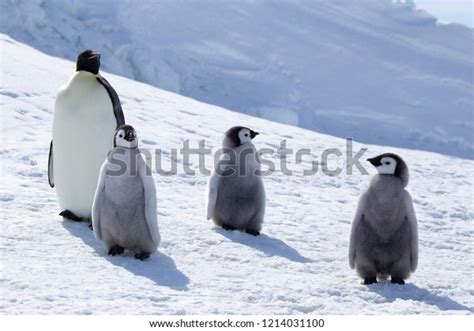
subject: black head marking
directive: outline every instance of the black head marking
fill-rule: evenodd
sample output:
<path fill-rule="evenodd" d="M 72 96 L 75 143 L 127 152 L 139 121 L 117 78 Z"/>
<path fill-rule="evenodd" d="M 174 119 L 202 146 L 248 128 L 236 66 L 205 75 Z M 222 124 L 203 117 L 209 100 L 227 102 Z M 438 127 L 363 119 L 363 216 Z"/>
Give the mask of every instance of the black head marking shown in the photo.
<path fill-rule="evenodd" d="M 76 66 L 76 71 L 81 71 L 81 70 L 90 72 L 96 75 L 98 74 L 100 66 L 100 53 L 92 51 L 93 50 L 86 50 L 79 54 L 79 55 L 77 59 Z"/>
<path fill-rule="evenodd" d="M 389 157 L 394 159 L 397 163 L 394 174 L 396 177 L 400 178 L 405 185 L 408 184 L 408 176 L 409 178 L 408 168 L 405 162 L 401 157 L 396 154 L 392 153 L 385 153 L 375 157 L 367 159 L 374 167 L 377 167 L 382 165 L 381 160 L 385 157 Z"/>
<path fill-rule="evenodd" d="M 126 124 L 119 126 L 116 131 L 114 137 L 114 147 L 118 147 L 116 145 L 115 137 L 120 130 L 123 130 L 124 132 L 124 136 L 119 138 L 122 138 L 130 142 L 136 139 L 137 136 L 136 133 L 135 129 L 130 125 Z"/>
<path fill-rule="evenodd" d="M 240 126 L 234 126 L 227 131 L 225 135 L 230 141 L 234 147 L 240 145 L 240 140 L 238 135 L 240 131 L 241 130 L 245 128 L 246 127 Z"/>
<path fill-rule="evenodd" d="M 259 133 L 252 130 L 246 127 L 240 126 L 235 126 L 231 128 L 225 133 L 226 136 L 232 144 L 233 147 L 240 146 L 241 142 L 239 137 L 239 133 L 242 129 L 246 129 L 249 130 L 251 139 L 255 138 Z"/>

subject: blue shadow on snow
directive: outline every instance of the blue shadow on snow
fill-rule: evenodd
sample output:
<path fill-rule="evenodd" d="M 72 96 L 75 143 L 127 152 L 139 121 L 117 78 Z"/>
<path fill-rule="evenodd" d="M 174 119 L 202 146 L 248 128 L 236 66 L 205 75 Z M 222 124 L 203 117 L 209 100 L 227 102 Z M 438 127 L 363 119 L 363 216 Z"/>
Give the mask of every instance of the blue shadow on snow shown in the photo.
<path fill-rule="evenodd" d="M 111 263 L 126 269 L 136 275 L 148 278 L 153 281 L 158 285 L 168 287 L 175 290 L 184 291 L 188 291 L 189 278 L 177 268 L 172 258 L 158 251 L 152 255 L 150 260 L 144 261 L 135 260 L 133 255 L 126 250 L 124 254 L 120 256 L 108 256 L 107 251 L 104 244 L 95 238 L 93 232 L 88 227 L 86 223 L 76 223 L 68 221 L 63 221 L 62 225 L 73 235 L 80 238 L 86 244 L 94 249 L 98 255 L 102 256 Z"/>
<path fill-rule="evenodd" d="M 438 309 L 445 311 L 452 310 L 474 312 L 473 308 L 461 304 L 447 297 L 444 297 L 430 292 L 429 290 L 422 288 L 410 283 L 403 285 L 394 285 L 388 282 L 385 282 L 368 286 L 370 290 L 386 298 L 388 302 L 392 302 L 398 299 L 409 300 L 421 302 L 438 307 Z"/>
<path fill-rule="evenodd" d="M 221 228 L 215 228 L 215 231 L 234 242 L 259 250 L 268 256 L 279 256 L 295 262 L 305 263 L 312 262 L 312 260 L 303 256 L 295 249 L 288 245 L 283 241 L 279 239 L 268 236 L 269 235 L 261 234 L 257 237 L 238 231 L 228 231 Z"/>

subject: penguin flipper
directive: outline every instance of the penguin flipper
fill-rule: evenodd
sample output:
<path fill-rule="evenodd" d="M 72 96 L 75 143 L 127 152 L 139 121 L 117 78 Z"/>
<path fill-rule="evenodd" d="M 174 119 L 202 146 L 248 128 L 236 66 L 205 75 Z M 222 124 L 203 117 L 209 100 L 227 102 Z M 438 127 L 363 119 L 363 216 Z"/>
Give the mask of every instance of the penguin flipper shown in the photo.
<path fill-rule="evenodd" d="M 363 217 L 364 212 L 368 193 L 364 192 L 360 197 L 355 216 L 352 224 L 350 240 L 349 249 L 349 264 L 352 269 L 356 268 L 355 267 L 355 260 L 356 256 L 355 247 L 357 239 L 356 233 L 357 235 L 357 229 Z"/>
<path fill-rule="evenodd" d="M 416 270 L 418 262 L 418 237 L 417 224 L 417 220 L 413 205 L 412 199 L 409 193 L 405 190 L 404 197 L 406 212 L 406 216 L 411 230 L 410 247 L 410 269 L 413 273 Z"/>
<path fill-rule="evenodd" d="M 158 226 L 157 213 L 157 205 L 156 190 L 151 170 L 145 162 L 142 157 L 137 158 L 138 166 L 138 173 L 142 180 L 144 190 L 145 204 L 145 216 L 148 228 L 152 239 L 156 246 L 159 246 L 160 242 L 160 235 Z"/>
<path fill-rule="evenodd" d="M 48 181 L 51 188 L 54 188 L 55 185 L 54 180 L 54 174 L 53 155 L 53 141 L 51 140 L 49 151 L 48 162 Z"/>
<path fill-rule="evenodd" d="M 97 186 L 92 207 L 92 228 L 95 236 L 98 240 L 102 240 L 102 236 L 100 222 L 100 215 L 101 205 L 100 203 L 101 199 L 101 195 L 103 194 L 105 183 L 105 178 L 107 170 L 107 165 L 108 161 L 106 160 L 101 167 Z"/>
<path fill-rule="evenodd" d="M 207 218 L 208 220 L 212 218 L 214 213 L 215 205 L 217 201 L 218 191 L 219 177 L 216 171 L 213 171 L 210 178 L 209 179 L 206 189 L 206 196 L 207 214 Z"/>
<path fill-rule="evenodd" d="M 117 124 L 117 128 L 122 125 L 125 124 L 125 120 L 124 116 L 119 97 L 117 93 L 106 79 L 101 76 L 96 77 L 96 78 L 99 83 L 104 86 L 111 100 L 113 107 L 113 109 Z"/>

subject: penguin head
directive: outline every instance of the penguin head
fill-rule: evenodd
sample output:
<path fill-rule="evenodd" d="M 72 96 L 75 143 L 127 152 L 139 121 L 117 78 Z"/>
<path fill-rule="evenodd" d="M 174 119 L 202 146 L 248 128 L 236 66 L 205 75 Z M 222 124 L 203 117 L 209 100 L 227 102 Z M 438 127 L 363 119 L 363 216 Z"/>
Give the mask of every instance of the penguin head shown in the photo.
<path fill-rule="evenodd" d="M 76 62 L 76 71 L 87 71 L 95 75 L 97 75 L 99 71 L 100 63 L 100 53 L 92 51 L 93 50 L 86 50 L 79 54 L 79 55 Z"/>
<path fill-rule="evenodd" d="M 409 177 L 407 165 L 401 157 L 393 153 L 386 153 L 375 157 L 367 159 L 377 170 L 379 174 L 384 175 L 392 175 L 398 177 L 403 182 L 405 187 L 408 183 L 408 177 Z"/>
<path fill-rule="evenodd" d="M 259 133 L 252 130 L 246 127 L 240 126 L 236 126 L 229 129 L 225 134 L 224 143 L 225 147 L 237 147 L 247 143 L 251 143 L 252 139 L 256 137 Z"/>
<path fill-rule="evenodd" d="M 114 137 L 114 147 L 122 147 L 131 149 L 139 147 L 138 146 L 138 140 L 135 129 L 130 125 L 125 124 L 120 126 L 119 126 L 116 131 Z"/>

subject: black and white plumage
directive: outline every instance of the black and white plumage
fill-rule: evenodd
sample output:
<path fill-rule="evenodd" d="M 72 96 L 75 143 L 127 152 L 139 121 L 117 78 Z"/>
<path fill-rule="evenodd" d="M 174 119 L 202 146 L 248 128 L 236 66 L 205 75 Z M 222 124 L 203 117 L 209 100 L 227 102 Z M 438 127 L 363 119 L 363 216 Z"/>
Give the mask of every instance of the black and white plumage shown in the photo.
<path fill-rule="evenodd" d="M 377 282 L 377 276 L 382 277 L 391 276 L 392 283 L 403 284 L 405 279 L 416 270 L 418 262 L 418 240 L 417 221 L 411 196 L 405 189 L 409 180 L 408 168 L 403 160 L 397 154 L 387 153 L 367 160 L 377 169 L 378 174 L 374 176 L 368 188 L 361 196 L 352 226 L 349 251 L 349 261 L 351 268 L 355 268 L 360 277 L 364 278 L 364 284 L 369 284 Z"/>
<path fill-rule="evenodd" d="M 207 219 L 213 219 L 214 223 L 227 230 L 242 230 L 253 235 L 259 235 L 261 230 L 265 211 L 265 193 L 263 181 L 260 175 L 260 168 L 255 147 L 252 143 L 252 139 L 259 133 L 245 127 L 235 126 L 226 132 L 223 142 L 223 154 L 210 177 L 206 191 L 207 199 Z"/>
<path fill-rule="evenodd" d="M 63 217 L 73 220 L 80 221 L 91 216 L 91 208 L 100 168 L 103 161 L 108 151 L 112 146 L 111 138 L 118 126 L 124 124 L 125 120 L 117 93 L 99 73 L 100 63 L 100 54 L 87 49 L 78 56 L 76 64 L 76 73 L 67 84 L 60 89 L 56 99 L 53 126 L 53 139 L 50 144 L 48 163 L 48 180 L 51 187 L 55 187 L 62 212 L 60 213 Z"/>
<path fill-rule="evenodd" d="M 134 129 L 129 125 L 122 125 L 117 129 L 114 139 L 114 146 L 107 159 L 102 166 L 92 209 L 92 219 L 94 233 L 97 239 L 104 241 L 108 249 L 109 255 L 122 254 L 125 248 L 132 250 L 136 253 L 135 258 L 143 260 L 148 258 L 151 253 L 155 252 L 160 242 L 160 236 L 158 227 L 156 191 L 150 168 L 146 164 L 137 147 L 137 137 Z"/>

